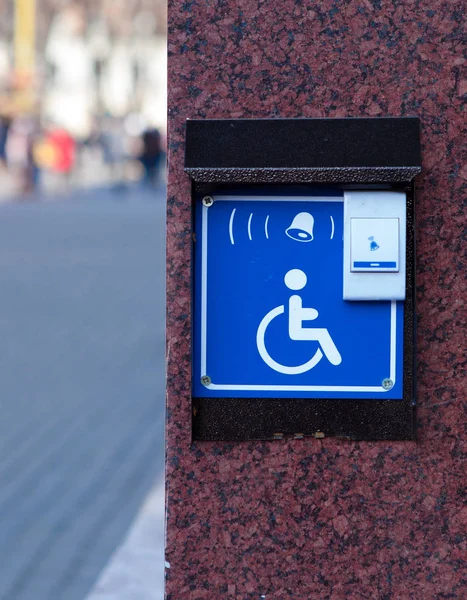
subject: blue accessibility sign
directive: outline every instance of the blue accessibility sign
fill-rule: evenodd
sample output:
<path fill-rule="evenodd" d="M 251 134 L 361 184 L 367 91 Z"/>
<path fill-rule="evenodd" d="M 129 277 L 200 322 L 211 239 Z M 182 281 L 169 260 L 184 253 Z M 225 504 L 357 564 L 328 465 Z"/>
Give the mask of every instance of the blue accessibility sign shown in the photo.
<path fill-rule="evenodd" d="M 193 396 L 198 397 L 251 397 L 350 398 L 388 400 L 402 399 L 404 302 L 388 301 L 377 302 L 343 301 L 343 196 L 338 192 L 331 195 L 266 196 L 262 195 L 214 195 L 212 200 L 197 201 L 195 216 L 195 267 L 193 357 Z"/>

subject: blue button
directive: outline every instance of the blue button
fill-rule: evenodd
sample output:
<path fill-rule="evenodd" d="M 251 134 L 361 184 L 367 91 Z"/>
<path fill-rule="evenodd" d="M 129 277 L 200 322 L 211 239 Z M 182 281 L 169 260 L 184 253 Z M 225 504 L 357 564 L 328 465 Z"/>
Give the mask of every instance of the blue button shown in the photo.
<path fill-rule="evenodd" d="M 377 269 L 386 268 L 396 268 L 397 266 L 396 262 L 388 262 L 390 261 L 382 262 L 376 262 L 358 261 L 354 261 L 353 266 L 355 268 L 373 268 Z"/>

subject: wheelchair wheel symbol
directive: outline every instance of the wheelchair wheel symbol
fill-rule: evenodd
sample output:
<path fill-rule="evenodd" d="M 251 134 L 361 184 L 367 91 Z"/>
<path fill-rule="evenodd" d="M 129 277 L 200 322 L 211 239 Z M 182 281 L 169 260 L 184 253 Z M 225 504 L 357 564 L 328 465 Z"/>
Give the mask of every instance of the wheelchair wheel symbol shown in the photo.
<path fill-rule="evenodd" d="M 271 310 L 262 320 L 258 328 L 256 340 L 258 350 L 260 355 L 263 360 L 269 367 L 278 372 L 283 374 L 292 375 L 305 373 L 315 367 L 323 357 L 322 351 L 318 348 L 312 358 L 304 364 L 292 367 L 283 365 L 274 360 L 269 354 L 265 345 L 265 335 L 267 328 L 275 318 L 285 313 L 285 308 L 283 304 Z"/>

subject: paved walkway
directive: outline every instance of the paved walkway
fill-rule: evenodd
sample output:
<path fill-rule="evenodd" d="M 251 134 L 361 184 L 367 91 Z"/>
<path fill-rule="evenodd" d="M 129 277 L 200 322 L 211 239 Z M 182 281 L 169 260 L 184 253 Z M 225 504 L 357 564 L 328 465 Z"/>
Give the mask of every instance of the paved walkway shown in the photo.
<path fill-rule="evenodd" d="M 164 206 L 162 189 L 157 196 L 136 191 L 111 194 L 103 190 L 78 194 L 67 200 L 42 203 L 3 204 L 0 211 L 0 600 L 83 600 L 130 526 L 147 494 L 163 470 L 164 382 Z"/>
<path fill-rule="evenodd" d="M 164 481 L 162 476 L 149 495 L 127 537 L 115 553 L 100 578 L 94 589 L 88 596 L 87 600 L 163 600 L 164 592 Z"/>

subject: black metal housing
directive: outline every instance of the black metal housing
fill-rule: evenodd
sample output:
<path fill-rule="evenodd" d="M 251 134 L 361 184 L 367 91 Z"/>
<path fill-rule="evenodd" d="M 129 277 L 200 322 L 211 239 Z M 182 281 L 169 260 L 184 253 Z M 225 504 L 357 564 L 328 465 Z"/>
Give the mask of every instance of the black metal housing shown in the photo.
<path fill-rule="evenodd" d="M 408 182 L 421 170 L 419 125 L 419 118 L 406 117 L 400 118 L 322 119 L 187 120 L 185 170 L 196 183 L 355 183 L 376 182 L 385 183 Z"/>
<path fill-rule="evenodd" d="M 419 130 L 419 118 L 385 118 L 381 119 L 336 119 L 188 121 L 187 126 L 186 170 L 194 179 L 193 198 L 237 184 L 243 184 L 263 190 L 272 184 L 332 184 L 339 187 L 362 189 L 392 189 L 407 192 L 407 262 L 404 328 L 404 367 L 403 400 L 387 400 L 232 398 L 193 398 L 193 440 L 232 440 L 277 439 L 282 437 L 329 436 L 360 440 L 413 440 L 415 436 L 415 345 L 415 273 L 414 202 L 415 194 L 413 178 L 421 169 Z M 277 179 L 270 180 L 272 169 Z"/>

